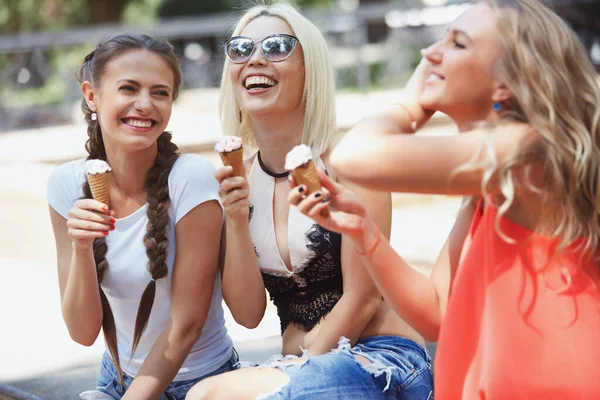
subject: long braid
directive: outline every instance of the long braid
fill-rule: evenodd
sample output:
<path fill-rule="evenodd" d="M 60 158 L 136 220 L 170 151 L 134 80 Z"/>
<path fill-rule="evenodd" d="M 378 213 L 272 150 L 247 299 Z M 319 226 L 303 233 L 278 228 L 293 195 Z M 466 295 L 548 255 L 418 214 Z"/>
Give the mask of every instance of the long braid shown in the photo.
<path fill-rule="evenodd" d="M 132 354 L 134 354 L 143 333 L 146 328 L 153 305 L 156 288 L 156 280 L 166 277 L 168 273 L 166 261 L 169 244 L 167 232 L 169 224 L 169 209 L 171 201 L 169 196 L 168 177 L 173 166 L 179 155 L 177 146 L 171 142 L 171 134 L 164 131 L 158 140 L 158 152 L 153 166 L 149 171 L 145 186 L 147 193 L 148 208 L 147 213 L 148 220 L 147 227 L 147 232 L 144 238 L 148 260 L 148 270 L 153 277 L 144 291 L 140 302 L 136 319 L 132 349 Z"/>
<path fill-rule="evenodd" d="M 119 360 L 115 319 L 110 304 L 101 286 L 105 273 L 109 266 L 106 257 L 108 249 L 105 238 L 96 238 L 93 243 L 93 251 L 97 272 L 97 277 L 103 313 L 102 327 L 104 338 L 120 378 L 122 380 L 123 374 Z M 91 111 L 84 99 L 82 102 L 82 107 L 88 126 L 87 130 L 88 138 L 85 145 L 88 155 L 87 159 L 101 159 L 106 161 L 106 155 L 101 133 L 100 124 L 91 119 Z M 93 198 L 89 184 L 86 180 L 83 186 L 84 197 L 89 199 Z"/>

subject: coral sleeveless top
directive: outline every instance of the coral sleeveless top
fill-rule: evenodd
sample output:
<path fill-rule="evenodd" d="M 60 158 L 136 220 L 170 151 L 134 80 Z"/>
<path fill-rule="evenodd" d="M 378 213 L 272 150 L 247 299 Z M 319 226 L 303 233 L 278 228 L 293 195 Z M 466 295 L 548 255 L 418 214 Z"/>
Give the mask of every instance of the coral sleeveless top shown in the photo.
<path fill-rule="evenodd" d="M 457 273 L 452 286 L 447 312 L 442 324 L 435 364 L 435 399 L 460 399 L 511 400 L 522 399 L 567 400 L 571 399 L 584 400 L 600 399 L 600 290 L 584 270 L 599 267 L 571 252 L 566 252 L 557 260 L 551 261 L 557 240 L 537 235 L 503 217 L 499 220 L 501 232 L 515 240 L 515 244 L 507 243 L 497 234 L 494 225 L 497 211 L 494 205 L 484 206 L 480 203 L 466 240 Z"/>

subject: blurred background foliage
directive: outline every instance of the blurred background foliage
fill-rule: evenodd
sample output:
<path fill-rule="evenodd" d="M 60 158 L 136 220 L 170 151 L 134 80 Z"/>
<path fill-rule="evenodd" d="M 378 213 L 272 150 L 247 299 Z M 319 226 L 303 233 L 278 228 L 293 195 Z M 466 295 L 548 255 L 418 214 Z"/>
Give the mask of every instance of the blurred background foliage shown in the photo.
<path fill-rule="evenodd" d="M 189 89 L 218 87 L 223 63 L 222 44 L 235 20 L 235 13 L 258 3 L 269 3 L 275 0 L 0 0 L 0 44 L 10 43 L 5 49 L 0 46 L 0 121 L 0 131 L 40 125 L 39 121 L 46 123 L 67 123 L 72 114 L 71 109 L 80 96 L 80 90 L 72 75 L 96 41 L 122 31 L 149 33 L 158 38 L 166 31 L 180 58 L 184 75 L 184 87 Z M 444 35 L 448 23 L 454 18 L 452 8 L 467 6 L 472 0 L 287 0 L 306 12 L 327 38 L 336 70 L 336 86 L 338 90 L 363 91 L 401 87 L 420 60 L 420 50 Z M 542 0 L 555 5 L 556 12 L 567 21 L 580 36 L 596 66 L 600 67 L 600 0 Z M 54 35 L 40 45 L 45 34 Z M 440 20 L 432 23 L 432 16 Z M 30 43 L 24 47 L 18 43 Z"/>

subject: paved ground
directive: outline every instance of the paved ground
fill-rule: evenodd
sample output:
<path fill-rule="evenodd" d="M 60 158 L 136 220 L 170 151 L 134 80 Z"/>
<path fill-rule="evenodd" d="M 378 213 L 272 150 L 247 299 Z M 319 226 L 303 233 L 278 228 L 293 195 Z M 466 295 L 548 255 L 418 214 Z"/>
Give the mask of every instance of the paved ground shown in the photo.
<path fill-rule="evenodd" d="M 0 247 L 0 319 L 3 323 L 0 329 L 0 400 L 7 398 L 7 384 L 47 399 L 76 399 L 79 392 L 93 386 L 103 348 L 101 340 L 88 348 L 77 345 L 70 340 L 60 314 L 59 298 L 55 268 L 55 252 L 45 196 L 46 178 L 58 162 L 82 156 L 85 129 L 79 125 L 2 134 L 0 136 Z M 449 197 L 397 195 L 394 202 L 392 245 L 408 260 L 414 263 L 423 273 L 427 273 L 452 224 L 458 205 L 457 200 Z M 219 135 L 218 122 L 211 108 L 216 102 L 216 91 L 198 92 L 185 92 L 175 110 L 171 127 L 175 133 L 175 140 L 186 151 L 198 152 L 210 148 Z M 279 324 L 274 308 L 270 306 L 262 323 L 254 331 L 238 326 L 227 313 L 227 327 L 243 359 L 261 361 L 279 350 Z M 382 107 L 400 97 L 398 92 L 385 92 L 368 95 L 342 95 L 338 101 L 338 112 L 342 127 L 352 125 L 366 113 Z M 453 129 L 442 117 L 429 130 L 429 134 L 447 133 Z M 212 151 L 203 153 L 217 165 L 221 165 L 218 158 Z"/>

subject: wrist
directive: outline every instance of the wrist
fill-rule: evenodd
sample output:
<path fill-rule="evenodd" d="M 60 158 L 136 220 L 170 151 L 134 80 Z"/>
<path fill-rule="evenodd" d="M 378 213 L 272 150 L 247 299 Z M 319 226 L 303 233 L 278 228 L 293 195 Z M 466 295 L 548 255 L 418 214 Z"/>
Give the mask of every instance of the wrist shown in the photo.
<path fill-rule="evenodd" d="M 242 229 L 249 226 L 248 216 L 244 216 L 242 217 L 237 218 L 227 217 L 226 220 L 226 224 L 225 222 L 226 227 L 235 231 Z"/>
<path fill-rule="evenodd" d="M 362 228 L 358 234 L 353 238 L 355 250 L 359 255 L 367 255 L 372 253 L 378 245 L 381 239 L 381 233 L 377 225 L 371 220 L 365 220 Z"/>
<path fill-rule="evenodd" d="M 85 260 L 91 260 L 95 264 L 94 259 L 95 261 L 93 246 L 93 241 L 91 244 L 85 243 L 78 243 L 73 240 L 72 247 L 72 260 L 78 260 L 78 262 Z"/>
<path fill-rule="evenodd" d="M 93 241 L 89 242 L 81 242 L 74 240 L 72 242 L 72 249 L 74 253 L 79 254 L 85 254 L 93 252 Z"/>

